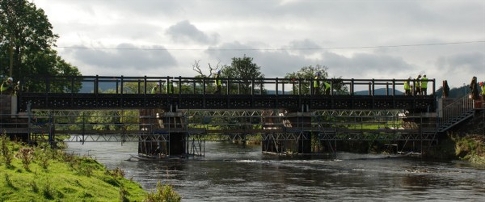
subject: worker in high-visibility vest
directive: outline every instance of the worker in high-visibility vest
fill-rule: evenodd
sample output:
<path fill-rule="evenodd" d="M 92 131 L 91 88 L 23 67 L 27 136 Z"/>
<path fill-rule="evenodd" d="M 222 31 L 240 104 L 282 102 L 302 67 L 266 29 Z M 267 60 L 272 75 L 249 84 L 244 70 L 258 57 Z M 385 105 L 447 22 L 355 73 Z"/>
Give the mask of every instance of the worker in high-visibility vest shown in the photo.
<path fill-rule="evenodd" d="M 421 94 L 421 90 L 420 83 L 421 75 L 417 75 L 419 76 L 416 78 L 414 83 L 415 87 L 414 89 L 415 89 L 414 95 L 419 95 Z"/>
<path fill-rule="evenodd" d="M 331 84 L 328 82 L 324 81 L 323 83 L 325 95 L 330 95 L 331 88 Z"/>
<path fill-rule="evenodd" d="M 4 80 L 0 86 L 0 94 L 10 94 L 13 90 L 13 79 L 12 77 L 8 77 L 5 81 Z"/>
<path fill-rule="evenodd" d="M 405 81 L 404 85 L 405 95 L 411 95 L 411 87 L 410 82 L 411 78 L 410 77 Z"/>
<path fill-rule="evenodd" d="M 422 76 L 420 85 L 421 89 L 421 95 L 427 95 L 427 87 L 428 79 L 425 74 L 424 76 L 423 74 L 423 78 Z"/>
<path fill-rule="evenodd" d="M 220 77 L 221 71 L 219 70 L 216 75 L 215 79 L 216 91 L 215 90 L 214 94 L 221 94 L 222 85 L 222 81 Z"/>
<path fill-rule="evenodd" d="M 320 74 L 321 76 L 320 72 L 317 72 L 317 73 L 314 78 L 313 83 L 313 95 L 319 95 L 320 93 L 320 83 L 319 78 L 320 80 Z"/>

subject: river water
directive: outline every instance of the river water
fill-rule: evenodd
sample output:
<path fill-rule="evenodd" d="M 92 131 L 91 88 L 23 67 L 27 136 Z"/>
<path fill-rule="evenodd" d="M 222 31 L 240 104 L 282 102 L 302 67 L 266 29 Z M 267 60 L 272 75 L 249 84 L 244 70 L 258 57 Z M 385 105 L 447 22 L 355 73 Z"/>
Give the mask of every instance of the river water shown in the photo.
<path fill-rule="evenodd" d="M 148 191 L 152 191 L 159 182 L 173 185 L 184 201 L 358 201 L 485 201 L 485 168 L 474 166 L 462 161 L 443 162 L 425 161 L 419 159 L 382 155 L 365 155 L 346 153 L 338 153 L 334 156 L 325 158 L 286 158 L 263 154 L 260 146 L 244 146 L 221 142 L 207 142 L 205 157 L 184 160 L 152 162 L 148 161 L 127 161 L 132 155 L 136 155 L 137 149 L 137 143 L 103 143 L 69 143 L 68 151 L 80 155 L 90 155 L 111 169 L 118 167 L 125 171 L 125 177 L 138 182 Z"/>

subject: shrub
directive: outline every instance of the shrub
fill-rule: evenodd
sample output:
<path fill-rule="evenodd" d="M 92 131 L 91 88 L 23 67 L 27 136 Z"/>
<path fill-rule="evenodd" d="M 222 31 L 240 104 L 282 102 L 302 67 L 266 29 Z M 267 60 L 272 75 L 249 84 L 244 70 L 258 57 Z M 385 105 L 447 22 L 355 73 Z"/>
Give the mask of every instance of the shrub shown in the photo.
<path fill-rule="evenodd" d="M 168 202 L 179 202 L 181 201 L 181 197 L 173 190 L 172 186 L 168 185 L 163 185 L 159 182 L 158 181 L 155 192 L 151 192 L 147 194 L 147 196 L 145 200 L 147 202 L 157 202 L 161 201 Z"/>
<path fill-rule="evenodd" d="M 1 143 L 0 144 L 2 156 L 3 156 L 6 164 L 6 168 L 11 167 L 11 163 L 13 158 L 13 154 L 9 147 L 10 141 L 8 137 L 4 134 L 3 134 L 0 139 Z"/>
<path fill-rule="evenodd" d="M 25 148 L 21 148 L 16 155 L 17 158 L 21 159 L 23 166 L 28 172 L 29 170 L 29 166 L 32 161 L 33 157 L 33 149 L 31 148 L 27 148 L 23 147 Z"/>

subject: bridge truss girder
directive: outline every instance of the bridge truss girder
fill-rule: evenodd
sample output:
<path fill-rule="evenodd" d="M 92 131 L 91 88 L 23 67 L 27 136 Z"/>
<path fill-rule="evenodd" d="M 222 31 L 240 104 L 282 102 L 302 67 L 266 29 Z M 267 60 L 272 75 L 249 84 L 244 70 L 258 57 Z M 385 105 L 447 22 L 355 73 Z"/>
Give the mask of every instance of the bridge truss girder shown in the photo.
<path fill-rule="evenodd" d="M 362 130 L 352 130 L 329 127 L 324 125 L 337 125 L 346 123 L 338 123 L 326 120 L 322 121 L 314 118 L 311 128 L 284 127 L 282 123 L 278 130 L 285 131 L 276 137 L 285 140 L 298 140 L 298 137 L 301 132 L 311 132 L 318 135 L 320 141 L 345 141 L 362 140 L 369 141 L 378 140 L 419 141 L 435 141 L 436 132 L 423 132 L 417 129 L 413 131 L 402 130 L 396 127 L 392 129 L 368 131 Z M 228 124 L 227 120 L 235 118 L 242 118 L 242 120 L 249 118 L 254 118 L 262 120 L 262 118 L 273 118 L 282 122 L 291 114 L 282 109 L 265 110 L 256 109 L 252 110 L 180 110 L 187 124 L 187 129 L 178 129 L 189 133 L 189 138 L 196 134 L 204 134 L 204 128 L 190 128 L 196 125 L 207 124 L 217 126 L 252 126 L 256 124 L 250 122 L 246 123 Z M 381 119 L 387 121 L 399 121 L 404 110 L 393 110 L 318 110 L 304 114 L 305 116 L 318 117 L 351 118 L 370 118 Z M 132 141 L 139 142 L 141 136 L 148 137 L 144 141 L 166 141 L 166 139 L 160 139 L 159 135 L 147 136 L 141 131 L 121 131 L 117 134 L 84 134 L 84 139 L 79 139 L 79 136 L 73 136 L 66 141 L 114 141 L 125 142 Z M 34 117 L 49 117 L 55 120 L 61 117 L 75 117 L 86 111 L 76 110 L 33 110 Z M 238 132 L 230 133 L 233 135 L 239 135 L 241 139 L 245 137 L 241 135 L 251 134 L 255 131 L 262 134 L 267 133 L 275 133 L 270 130 L 262 130 L 261 125 L 257 127 L 246 128 Z M 116 110 L 110 115 L 121 117 L 125 116 L 122 110 Z M 206 117 L 210 117 L 212 119 L 207 123 L 200 122 Z M 200 141 L 198 137 L 193 140 Z M 134 114 L 132 118 L 138 118 Z M 188 132 L 192 130 L 199 130 L 197 131 Z"/>

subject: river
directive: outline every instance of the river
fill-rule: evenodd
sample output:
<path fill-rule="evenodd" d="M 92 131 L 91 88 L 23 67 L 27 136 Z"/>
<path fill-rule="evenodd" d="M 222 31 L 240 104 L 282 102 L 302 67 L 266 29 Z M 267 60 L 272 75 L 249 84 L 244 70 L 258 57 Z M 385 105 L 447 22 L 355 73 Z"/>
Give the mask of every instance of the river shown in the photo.
<path fill-rule="evenodd" d="M 442 162 L 432 161 L 425 161 L 418 159 L 384 155 L 338 153 L 333 157 L 314 159 L 279 157 L 262 154 L 260 146 L 244 146 L 221 142 L 207 142 L 205 157 L 185 160 L 152 162 L 144 161 L 128 161 L 131 155 L 136 155 L 137 149 L 137 143 L 127 143 L 101 142 L 93 143 L 89 142 L 83 145 L 79 143 L 69 143 L 67 151 L 81 155 L 90 155 L 111 169 L 118 167 L 125 171 L 125 177 L 140 183 L 145 190 L 152 191 L 158 182 L 174 185 L 175 190 L 181 195 L 183 201 L 346 201 L 485 201 L 485 168 L 471 165 L 463 161 Z"/>

